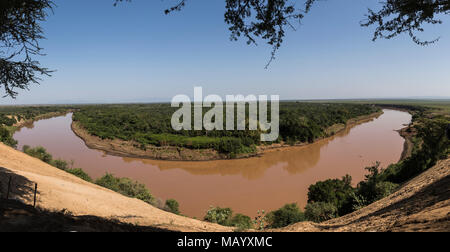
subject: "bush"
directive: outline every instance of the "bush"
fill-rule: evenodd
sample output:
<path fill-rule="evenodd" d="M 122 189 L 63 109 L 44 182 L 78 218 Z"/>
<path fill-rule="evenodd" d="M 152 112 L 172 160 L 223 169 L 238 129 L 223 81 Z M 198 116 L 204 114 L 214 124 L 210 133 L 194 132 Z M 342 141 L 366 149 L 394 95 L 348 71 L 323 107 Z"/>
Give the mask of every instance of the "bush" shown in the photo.
<path fill-rule="evenodd" d="M 377 164 L 371 167 L 365 168 L 369 171 L 369 175 L 366 175 L 365 181 L 359 183 L 356 193 L 354 197 L 354 209 L 359 209 L 365 205 L 368 205 L 374 202 L 384 198 L 388 196 L 394 192 L 399 186 L 399 185 L 385 180 L 385 173 L 379 169 L 380 163 L 377 162 Z M 393 165 L 388 169 L 392 169 Z"/>
<path fill-rule="evenodd" d="M 388 181 L 384 181 L 383 174 L 379 169 L 380 163 L 377 162 L 377 164 L 371 167 L 366 168 L 370 174 L 366 176 L 366 180 L 358 184 L 357 193 L 362 197 L 367 200 L 368 204 L 370 204 L 376 201 L 388 196 L 395 191 L 398 187 L 398 185 Z"/>
<path fill-rule="evenodd" d="M 226 226 L 229 226 L 231 222 L 232 213 L 233 213 L 231 209 L 229 208 L 211 207 L 204 218 L 204 220 L 213 223 L 215 223 Z"/>
<path fill-rule="evenodd" d="M 73 169 L 66 169 L 65 171 L 84 180 L 88 182 L 92 182 L 93 181 L 91 177 L 81 169 L 80 168 L 77 168 Z"/>
<path fill-rule="evenodd" d="M 59 159 L 55 160 L 53 160 L 49 163 L 53 166 L 59 169 L 64 170 L 68 170 L 68 163 L 66 161 Z"/>
<path fill-rule="evenodd" d="M 331 203 L 319 202 L 313 202 L 315 203 L 310 203 L 306 206 L 305 211 L 305 215 L 307 220 L 319 223 L 325 221 L 338 217 L 338 210 L 335 205 Z"/>
<path fill-rule="evenodd" d="M 126 196 L 139 199 L 149 204 L 153 204 L 154 199 L 150 192 L 145 185 L 139 183 L 128 178 L 116 178 L 111 174 L 107 174 L 94 182 L 98 185 L 109 189 L 119 193 Z"/>
<path fill-rule="evenodd" d="M 9 130 L 2 126 L 0 126 L 0 142 L 3 142 L 4 144 L 14 148 L 18 147 L 17 146 L 17 141 L 14 139 L 13 139 L 12 135 Z"/>
<path fill-rule="evenodd" d="M 389 182 L 387 182 L 383 181 L 385 182 L 380 182 L 376 184 L 375 189 L 376 200 L 379 200 L 384 198 L 390 195 L 396 191 L 399 187 L 399 186 L 400 185 Z"/>
<path fill-rule="evenodd" d="M 332 180 L 328 180 L 314 184 L 309 187 L 308 198 L 308 203 L 322 202 L 329 203 L 335 206 L 338 210 L 340 215 L 344 215 L 352 211 L 352 208 L 350 203 L 351 199 L 351 195 L 354 191 L 351 182 L 352 178 L 347 175 L 340 180 L 336 179 Z"/>
<path fill-rule="evenodd" d="M 51 164 L 52 160 L 53 160 L 52 155 L 47 152 L 46 149 L 40 146 L 38 147 L 32 148 L 29 146 L 25 145 L 24 147 L 23 145 L 23 152 L 30 156 L 37 158 L 46 163 Z"/>
<path fill-rule="evenodd" d="M 283 207 L 278 210 L 271 212 L 267 215 L 267 221 L 269 225 L 269 227 L 274 228 L 279 228 L 288 226 L 292 224 L 300 222 L 305 221 L 305 217 L 304 213 L 302 213 L 296 203 L 291 203 L 293 204 L 287 204 Z"/>
<path fill-rule="evenodd" d="M 168 199 L 170 200 L 166 200 L 165 205 L 165 209 L 166 209 L 170 212 L 174 213 L 175 214 L 180 214 L 179 208 L 179 204 L 176 200 L 172 199 Z"/>
<path fill-rule="evenodd" d="M 248 216 L 240 214 L 235 214 L 237 215 L 233 216 L 230 222 L 230 226 L 236 227 L 241 230 L 250 229 L 253 227 L 253 223 L 251 218 Z"/>

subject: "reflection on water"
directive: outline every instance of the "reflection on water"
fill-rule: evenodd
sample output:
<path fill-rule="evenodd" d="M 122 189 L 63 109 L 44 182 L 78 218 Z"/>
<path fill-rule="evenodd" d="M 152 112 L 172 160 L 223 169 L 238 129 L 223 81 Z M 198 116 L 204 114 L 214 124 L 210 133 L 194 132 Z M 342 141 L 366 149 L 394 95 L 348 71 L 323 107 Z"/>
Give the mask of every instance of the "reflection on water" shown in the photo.
<path fill-rule="evenodd" d="M 380 160 L 384 166 L 399 161 L 404 141 L 396 131 L 410 122 L 411 117 L 408 113 L 390 110 L 386 110 L 382 116 L 370 122 L 359 125 L 340 133 L 334 137 L 306 146 L 275 150 L 262 156 L 248 159 L 200 162 L 175 162 L 115 157 L 96 150 L 89 149 L 70 129 L 71 115 L 35 122 L 33 127 L 23 128 L 13 136 L 19 141 L 20 148 L 24 145 L 36 146 L 40 145 L 46 148 L 54 157 L 74 161 L 76 167 L 84 168 L 94 179 L 108 172 L 121 177 L 129 177 L 146 184 L 155 196 L 164 199 L 173 198 L 179 201 L 183 213 L 189 216 L 202 217 L 207 209 L 212 205 L 232 208 L 236 212 L 254 216 L 258 210 L 274 210 L 288 203 L 297 202 L 302 207 L 306 205 L 308 187 L 317 181 L 332 178 L 339 178 L 347 174 L 352 176 L 355 184 L 363 179 L 365 174 L 364 168 Z"/>

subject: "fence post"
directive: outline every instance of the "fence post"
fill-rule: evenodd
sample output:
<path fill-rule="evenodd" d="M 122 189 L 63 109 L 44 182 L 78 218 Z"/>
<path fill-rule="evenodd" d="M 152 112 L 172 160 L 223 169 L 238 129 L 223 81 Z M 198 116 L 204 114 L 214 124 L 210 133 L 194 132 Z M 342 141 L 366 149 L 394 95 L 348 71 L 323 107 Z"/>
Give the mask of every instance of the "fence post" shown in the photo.
<path fill-rule="evenodd" d="M 7 201 L 9 198 L 10 190 L 11 186 L 12 176 L 10 176 L 9 179 L 7 191 L 6 197 Z"/>
<path fill-rule="evenodd" d="M 36 205 L 36 201 L 37 191 L 38 184 L 36 183 L 35 183 L 34 198 L 34 202 L 33 206 L 35 209 Z"/>

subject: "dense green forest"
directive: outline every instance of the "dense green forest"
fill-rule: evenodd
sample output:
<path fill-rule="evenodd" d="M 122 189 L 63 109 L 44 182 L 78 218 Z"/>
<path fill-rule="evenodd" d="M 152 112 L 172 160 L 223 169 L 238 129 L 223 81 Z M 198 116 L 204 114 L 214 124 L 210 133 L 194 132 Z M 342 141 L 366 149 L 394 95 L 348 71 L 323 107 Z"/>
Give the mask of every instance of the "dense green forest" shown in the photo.
<path fill-rule="evenodd" d="M 211 148 L 223 153 L 231 154 L 246 153 L 255 151 L 255 146 L 261 144 L 260 139 L 261 131 L 235 131 L 198 131 L 192 130 L 174 131 L 171 126 L 171 116 L 178 108 L 173 108 L 168 104 L 142 104 L 140 105 L 106 105 L 84 106 L 74 114 L 74 121 L 78 122 L 91 134 L 104 139 L 118 139 L 137 142 L 144 150 L 148 145 L 163 146 L 176 146 L 194 149 L 202 149 Z M 305 142 L 311 142 L 322 137 L 327 136 L 326 129 L 335 124 L 345 124 L 348 120 L 359 116 L 368 115 L 381 110 L 371 105 L 353 104 L 325 104 L 290 102 L 282 102 L 280 106 L 280 136 L 278 140 L 290 143 Z M 203 113 L 208 112 L 205 108 Z M 268 116 L 270 121 L 270 113 Z"/>

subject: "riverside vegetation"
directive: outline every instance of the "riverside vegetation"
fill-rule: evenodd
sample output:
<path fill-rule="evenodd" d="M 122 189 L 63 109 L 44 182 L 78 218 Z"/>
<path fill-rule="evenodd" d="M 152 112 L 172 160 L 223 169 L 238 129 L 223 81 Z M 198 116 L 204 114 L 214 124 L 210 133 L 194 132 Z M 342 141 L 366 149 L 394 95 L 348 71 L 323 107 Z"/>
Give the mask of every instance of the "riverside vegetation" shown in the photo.
<path fill-rule="evenodd" d="M 173 108 L 168 104 L 141 104 L 139 105 L 105 105 L 85 106 L 74 113 L 73 119 L 83 127 L 89 134 L 104 139 L 130 141 L 136 143 L 136 147 L 145 150 L 150 146 L 173 146 L 191 149 L 212 149 L 226 155 L 230 158 L 236 157 L 237 154 L 256 153 L 256 146 L 262 145 L 260 139 L 261 131 L 252 131 L 248 130 L 242 131 L 220 131 L 216 130 L 210 131 L 203 130 L 199 131 L 192 130 L 174 131 L 171 126 L 171 116 L 178 108 Z M 351 119 L 361 116 L 365 116 L 381 111 L 377 107 L 359 104 L 322 104 L 291 102 L 281 102 L 280 107 L 280 135 L 277 141 L 291 144 L 302 143 L 310 143 L 318 139 L 334 134 L 336 132 L 327 132 L 330 127 L 337 124 L 345 124 Z"/>
<path fill-rule="evenodd" d="M 447 109 L 432 109 L 418 105 L 378 104 L 382 107 L 391 107 L 408 110 L 413 116 L 413 121 L 406 131 L 410 133 L 413 145 L 413 150 L 410 156 L 396 164 L 391 165 L 384 169 L 380 169 L 379 162 L 367 168 L 368 174 L 365 180 L 359 183 L 356 187 L 352 187 L 352 179 L 349 175 L 339 179 L 332 179 L 319 182 L 309 187 L 308 198 L 308 203 L 303 212 L 295 203 L 286 205 L 277 210 L 267 214 L 263 211 L 259 212 L 258 217 L 254 220 L 247 216 L 240 214 L 234 214 L 231 208 L 211 207 L 205 216 L 203 220 L 223 225 L 235 227 L 239 230 L 254 228 L 262 229 L 269 228 L 278 228 L 304 221 L 322 222 L 331 219 L 342 216 L 362 208 L 391 194 L 402 184 L 433 166 L 440 159 L 447 158 L 450 153 L 449 142 L 450 117 Z M 170 212 L 180 214 L 178 201 L 171 199 L 166 201 L 164 205 L 159 204 L 144 185 L 126 178 L 116 178 L 111 174 L 107 174 L 94 182 L 99 185 L 105 187 L 129 197 L 137 198 Z M 81 169 L 74 169 L 73 165 L 61 160 L 54 160 L 50 154 L 42 147 L 31 148 L 25 145 L 23 151 L 28 154 L 54 166 L 90 182 L 94 181 Z M 0 135 L 5 143 L 12 140 L 12 145 L 16 145 L 8 130 L 0 131 Z M 96 107 L 86 107 L 91 113 Z M 117 107 L 122 110 L 122 105 Z"/>

